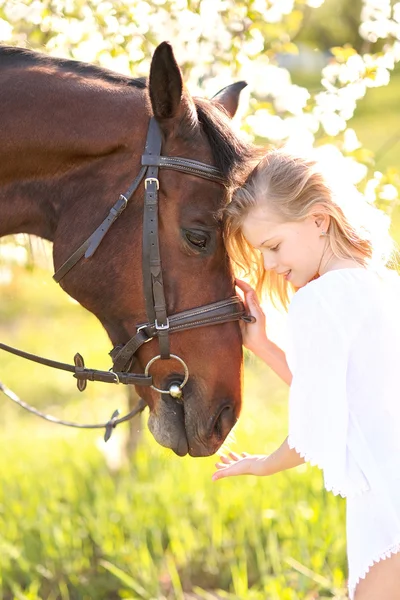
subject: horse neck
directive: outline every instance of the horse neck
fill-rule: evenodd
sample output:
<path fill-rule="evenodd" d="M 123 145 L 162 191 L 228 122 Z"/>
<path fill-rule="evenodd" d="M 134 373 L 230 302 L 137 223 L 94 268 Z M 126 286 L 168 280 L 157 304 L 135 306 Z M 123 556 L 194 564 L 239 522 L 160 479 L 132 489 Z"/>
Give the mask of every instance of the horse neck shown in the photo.
<path fill-rule="evenodd" d="M 102 205 L 112 204 L 127 187 L 134 174 L 131 162 L 132 156 L 122 157 L 115 151 L 104 156 L 100 155 L 73 159 L 64 154 L 48 155 L 47 162 L 44 154 L 39 173 L 33 176 L 29 173 L 29 168 L 21 159 L 18 171 L 12 179 L 2 180 L 0 175 L 0 236 L 21 233 L 32 234 L 53 241 L 60 221 L 67 219 L 76 223 L 76 228 L 80 228 L 84 220 L 96 222 L 96 212 L 102 213 Z M 57 169 L 51 169 L 51 159 L 58 159 Z M 127 178 L 122 177 L 127 172 Z"/>
<path fill-rule="evenodd" d="M 53 240 L 61 215 L 67 210 L 79 210 L 78 202 L 100 201 L 113 182 L 120 192 L 132 177 L 133 143 L 142 145 L 143 118 L 134 118 L 146 111 L 146 102 L 143 91 L 132 87 L 121 88 L 113 84 L 95 80 L 88 81 L 70 73 L 56 75 L 47 69 L 23 65 L 12 69 L 0 69 L 0 129 L 3 133 L 0 149 L 0 236 L 17 233 L 27 233 Z M 124 178 L 124 161 L 131 163 Z M 108 184 L 105 177 L 112 177 Z"/>

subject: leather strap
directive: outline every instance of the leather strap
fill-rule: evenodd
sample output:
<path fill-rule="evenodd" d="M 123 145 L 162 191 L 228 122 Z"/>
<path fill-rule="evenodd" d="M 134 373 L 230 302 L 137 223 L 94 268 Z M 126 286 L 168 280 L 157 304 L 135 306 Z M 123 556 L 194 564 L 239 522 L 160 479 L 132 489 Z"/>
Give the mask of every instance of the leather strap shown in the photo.
<path fill-rule="evenodd" d="M 74 373 L 75 379 L 82 380 L 99 381 L 109 383 L 119 383 L 146 386 L 152 385 L 152 377 L 141 374 L 137 374 L 121 372 L 105 371 L 92 369 L 88 369 L 84 367 L 83 361 L 76 360 L 75 365 L 55 361 L 29 353 L 25 352 L 2 343 L 0 343 L 0 349 L 4 350 L 15 355 L 42 365 Z M 84 387 L 78 385 L 78 390 L 83 391 Z"/>
<path fill-rule="evenodd" d="M 164 291 L 159 244 L 158 207 L 158 197 L 159 183 L 157 166 L 149 166 L 146 174 L 145 185 L 143 226 L 143 252 L 142 265 L 143 283 L 148 321 L 153 321 L 159 330 L 159 339 L 160 355 L 162 359 L 168 359 L 170 355 L 170 349 L 168 331 L 168 322 L 166 301 Z M 161 133 L 157 121 L 151 117 L 145 148 L 145 154 L 151 158 L 159 156 L 161 151 Z"/>
<path fill-rule="evenodd" d="M 247 322 L 254 322 L 255 318 L 251 315 L 247 315 L 242 301 L 237 295 L 228 299 L 191 309 L 169 316 L 169 332 L 173 333 L 177 331 L 228 322 L 241 319 Z M 112 350 L 110 354 L 113 361 L 113 369 L 117 371 L 123 371 L 128 368 L 133 357 L 141 345 L 158 336 L 159 332 L 153 323 L 138 325 L 137 333 L 123 346 L 118 346 Z"/>
<path fill-rule="evenodd" d="M 166 168 L 183 172 L 214 181 L 223 185 L 226 185 L 226 180 L 218 169 L 210 165 L 189 159 L 179 157 L 159 156 L 154 156 L 142 155 L 142 165 L 149 166 L 157 166 L 161 168 Z"/>
<path fill-rule="evenodd" d="M 125 209 L 129 201 L 147 172 L 147 178 L 158 177 L 153 174 L 158 172 L 156 167 L 177 170 L 213 181 L 226 186 L 226 180 L 218 169 L 210 165 L 197 161 L 180 157 L 160 156 L 161 146 L 161 135 L 156 121 L 153 116 L 150 120 L 145 152 L 141 159 L 142 167 L 136 178 L 126 192 L 122 194 L 110 210 L 108 215 L 98 227 L 64 263 L 53 275 L 53 279 L 58 283 L 77 263 L 82 257 L 89 258 L 94 254 L 110 227 Z M 160 144 L 158 151 L 158 139 Z"/>
<path fill-rule="evenodd" d="M 84 424 L 63 420 L 41 412 L 35 408 L 20 399 L 15 393 L 0 382 L 0 391 L 4 393 L 8 398 L 26 410 L 39 417 L 53 423 L 75 428 L 86 429 L 105 429 L 104 439 L 106 442 L 110 438 L 113 431 L 118 424 L 129 420 L 145 409 L 146 405 L 143 399 L 140 399 L 136 407 L 127 414 L 122 417 L 119 417 L 119 410 L 115 410 L 109 420 L 103 423 L 89 424 Z"/>
<path fill-rule="evenodd" d="M 93 255 L 109 229 L 114 222 L 121 214 L 125 209 L 130 199 L 138 187 L 146 172 L 147 168 L 143 166 L 138 175 L 128 190 L 123 195 L 122 193 L 117 201 L 110 210 L 108 215 L 95 231 L 85 241 L 63 264 L 53 275 L 53 279 L 58 283 L 77 263 L 84 255 L 86 259 Z"/>

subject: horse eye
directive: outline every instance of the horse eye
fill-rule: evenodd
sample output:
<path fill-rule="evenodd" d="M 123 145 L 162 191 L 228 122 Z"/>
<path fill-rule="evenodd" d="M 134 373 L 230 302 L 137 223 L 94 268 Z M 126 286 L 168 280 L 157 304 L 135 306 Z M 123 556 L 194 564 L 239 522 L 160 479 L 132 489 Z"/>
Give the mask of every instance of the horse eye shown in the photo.
<path fill-rule="evenodd" d="M 202 233 L 190 231 L 186 231 L 185 234 L 186 239 L 189 243 L 197 248 L 202 249 L 206 249 L 208 240 L 208 236 Z"/>

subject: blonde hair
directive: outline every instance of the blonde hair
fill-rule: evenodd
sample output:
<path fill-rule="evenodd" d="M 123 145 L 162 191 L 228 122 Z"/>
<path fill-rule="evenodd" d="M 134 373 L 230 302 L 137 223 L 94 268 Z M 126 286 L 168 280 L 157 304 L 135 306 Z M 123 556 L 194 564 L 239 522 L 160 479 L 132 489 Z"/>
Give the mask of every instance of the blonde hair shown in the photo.
<path fill-rule="evenodd" d="M 267 206 L 285 222 L 303 221 L 314 210 L 331 218 L 326 237 L 332 253 L 339 258 L 356 260 L 361 265 L 380 270 L 386 266 L 397 266 L 395 255 L 395 245 L 389 233 L 390 219 L 386 214 L 369 204 L 353 185 L 343 182 L 343 175 L 337 172 L 334 180 L 315 160 L 294 155 L 282 150 L 273 150 L 266 154 L 249 176 L 244 186 L 235 191 L 229 204 L 223 208 L 220 214 L 224 224 L 224 236 L 227 252 L 233 261 L 236 275 L 248 279 L 261 298 L 267 293 L 275 305 L 280 304 L 287 309 L 290 298 L 296 289 L 281 276 L 274 272 L 265 270 L 261 253 L 247 243 L 242 231 L 242 224 L 252 208 L 262 203 Z"/>

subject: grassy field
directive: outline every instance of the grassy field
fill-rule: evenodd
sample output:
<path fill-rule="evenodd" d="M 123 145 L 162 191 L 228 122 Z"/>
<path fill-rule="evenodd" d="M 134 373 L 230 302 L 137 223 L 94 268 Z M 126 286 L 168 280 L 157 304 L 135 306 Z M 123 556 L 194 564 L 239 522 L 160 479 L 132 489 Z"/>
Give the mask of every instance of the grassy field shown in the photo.
<path fill-rule="evenodd" d="M 4 600 L 80 600 L 213 598 L 208 590 L 219 590 L 219 598 L 289 600 L 343 597 L 346 573 L 344 512 L 344 501 L 324 492 L 320 471 L 306 466 L 266 479 L 249 478 L 211 482 L 215 458 L 200 459 L 180 458 L 158 446 L 148 432 L 135 455 L 117 471 L 107 467 L 115 452 L 115 444 L 110 444 L 105 453 L 97 432 L 77 432 L 40 421 L 0 397 L 2 416 L 0 426 L 0 597 Z M 1 285 L 0 314 L 0 340 L 68 362 L 77 349 L 83 353 L 88 363 L 107 367 L 108 340 L 97 321 L 81 307 L 69 301 L 66 295 L 52 283 L 48 272 L 37 269 L 32 273 L 18 267 L 11 282 Z M 115 408 L 124 404 L 126 398 L 120 388 L 93 384 L 80 396 L 71 377 L 1 353 L 0 379 L 26 400 L 64 417 L 82 420 L 107 418 Z M 287 390 L 263 364 L 246 357 L 245 406 L 229 448 L 239 451 L 268 452 L 276 448 L 286 436 Z M 121 425 L 116 440 L 123 438 L 127 428 Z"/>

